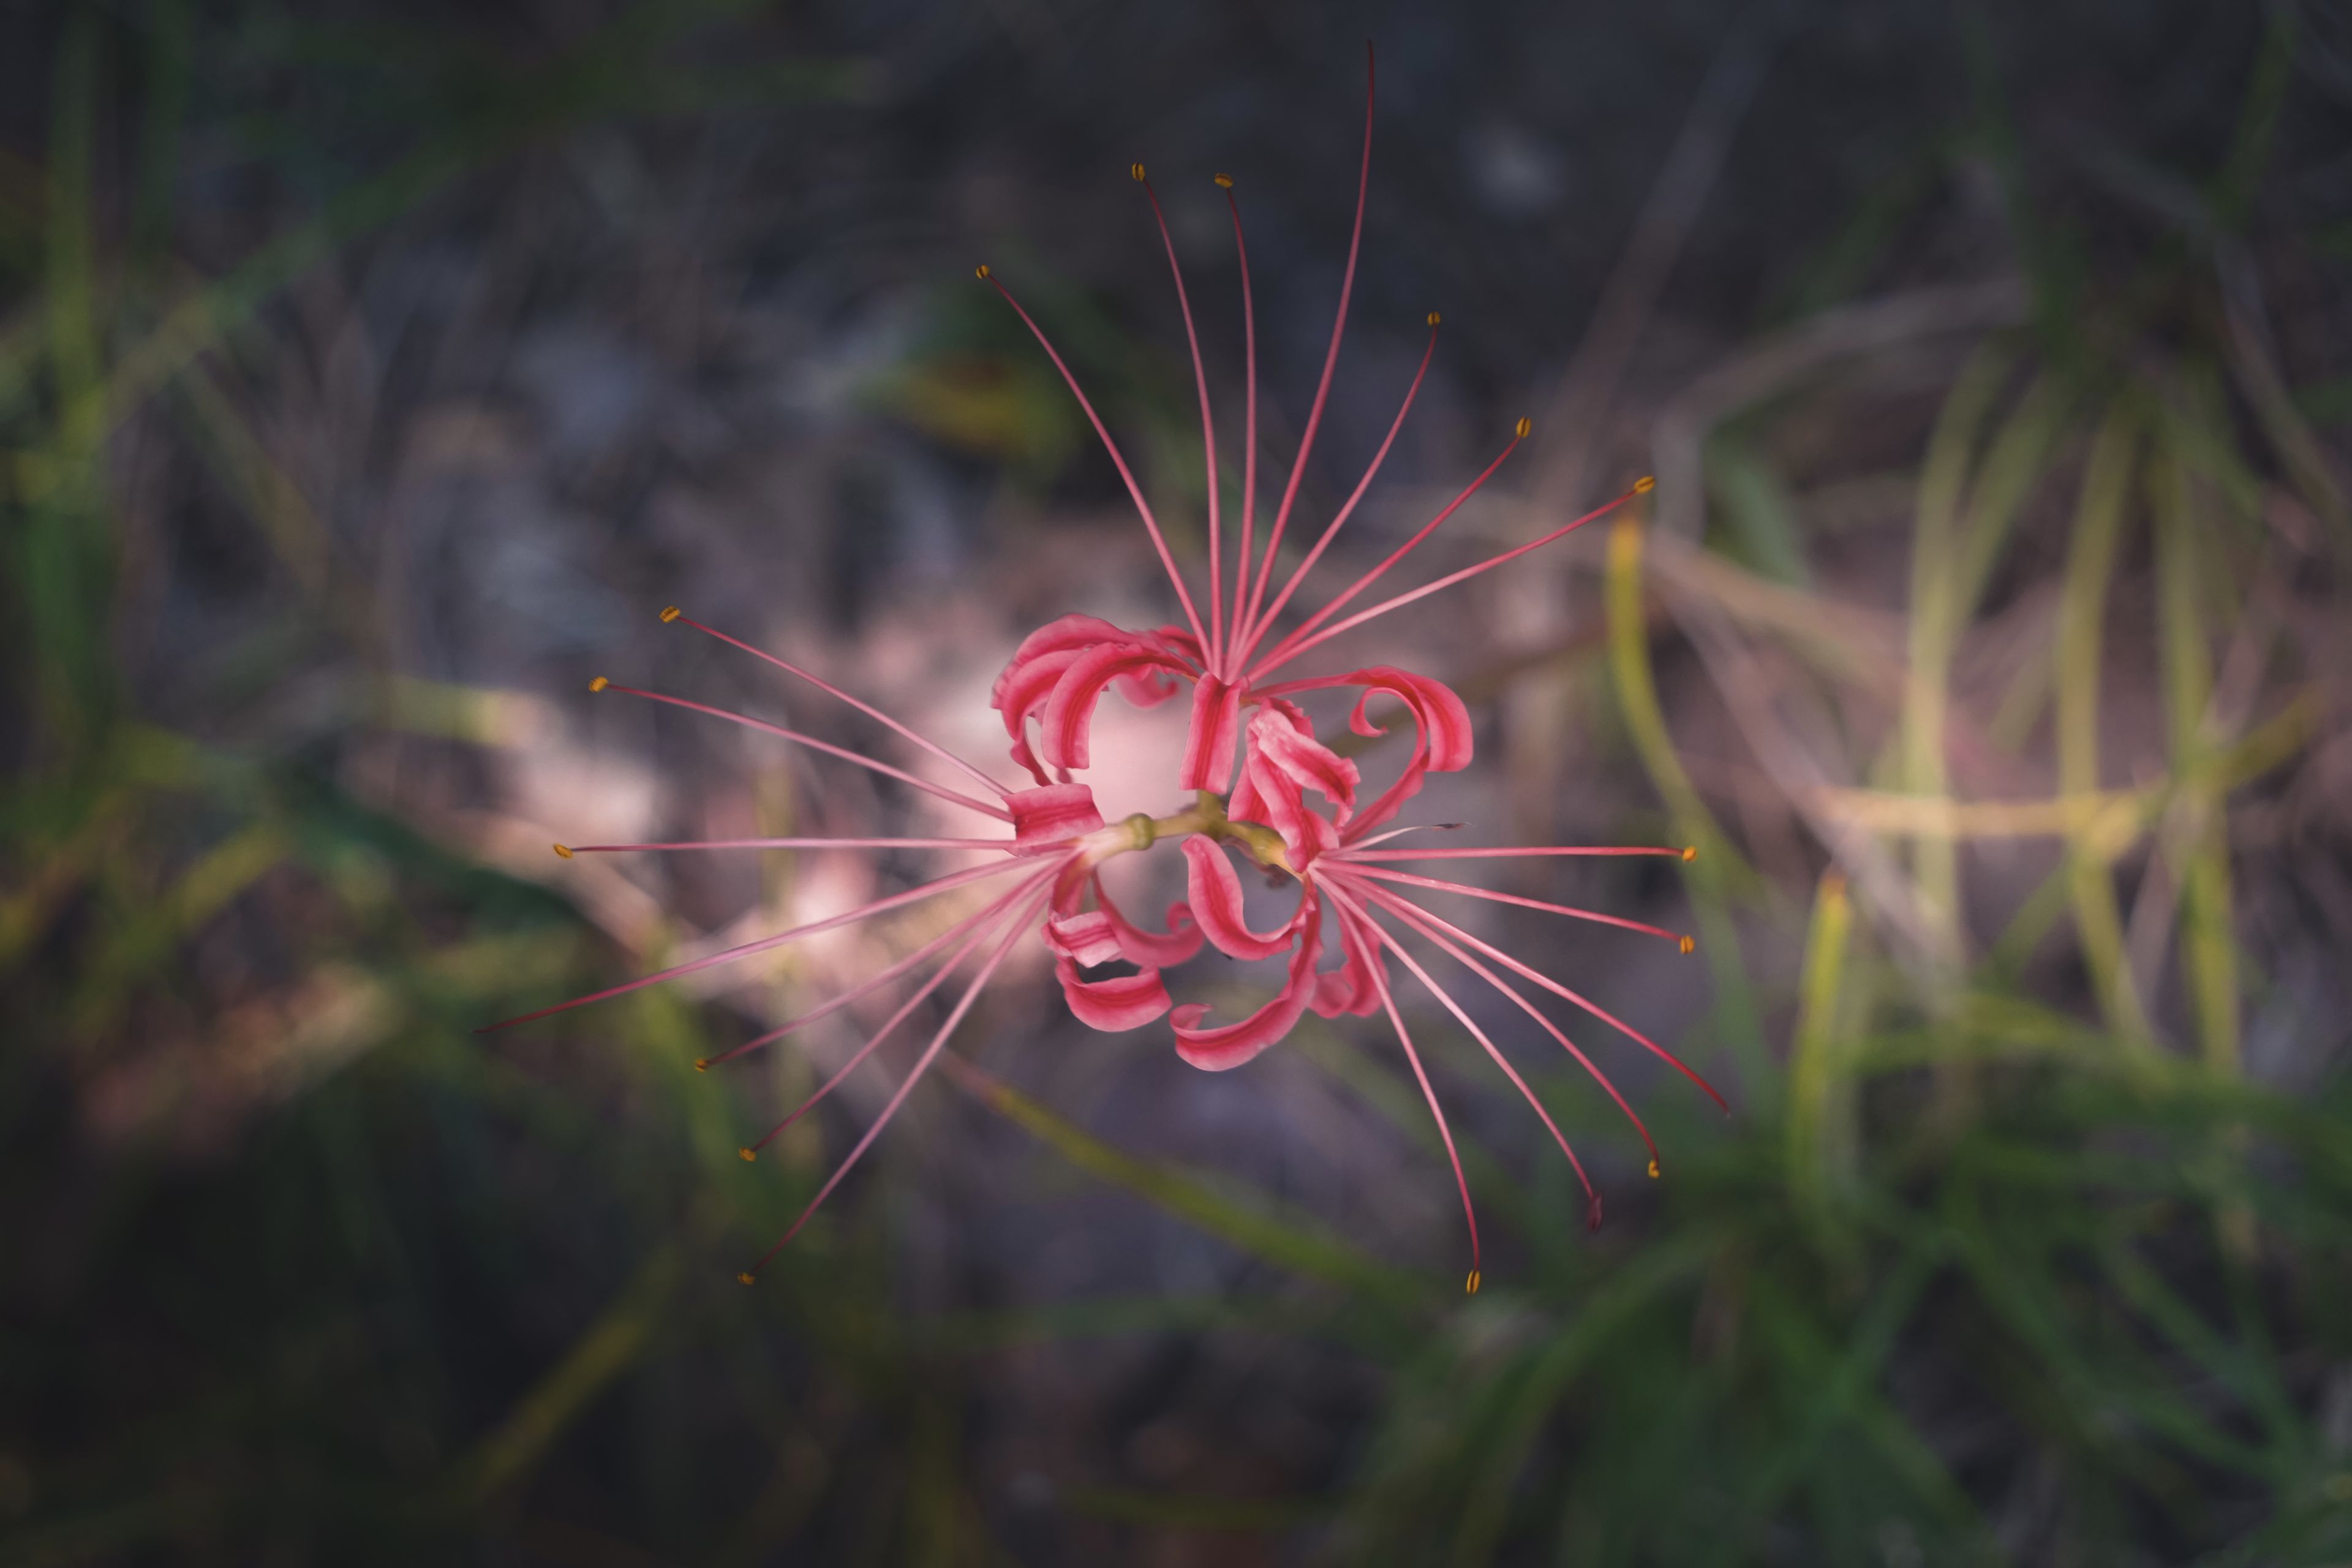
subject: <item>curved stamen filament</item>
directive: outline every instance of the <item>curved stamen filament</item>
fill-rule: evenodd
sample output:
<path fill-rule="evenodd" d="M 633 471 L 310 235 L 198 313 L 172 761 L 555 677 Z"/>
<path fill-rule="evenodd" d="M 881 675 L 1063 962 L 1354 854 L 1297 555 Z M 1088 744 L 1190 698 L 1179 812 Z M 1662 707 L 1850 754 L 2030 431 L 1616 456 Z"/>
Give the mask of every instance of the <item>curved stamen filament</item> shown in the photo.
<path fill-rule="evenodd" d="M 1245 663 L 1307 575 L 1355 509 L 1385 460 L 1413 403 L 1432 359 L 1437 334 L 1437 317 L 1431 314 L 1429 342 L 1401 406 L 1388 432 L 1356 487 L 1312 548 L 1292 572 L 1265 614 L 1244 632 L 1237 627 L 1236 639 L 1241 647 L 1233 662 L 1236 668 Z"/>
<path fill-rule="evenodd" d="M 1634 1040 L 1690 1080 L 1728 1114 L 1728 1106 L 1715 1088 L 1664 1047 L 1589 999 L 1460 927 L 1396 896 L 1367 889 L 1384 907 L 1410 909 L 1420 921 L 1425 921 L 1424 931 L 1433 929 L 1488 957 L 1584 1011 Z"/>
<path fill-rule="evenodd" d="M 750 1152 L 762 1149 L 817 1106 L 880 1046 L 955 971 L 975 948 L 996 931 L 984 916 L 971 921 L 962 944 L 844 1064 L 798 1106 L 748 1147 Z M 1013 897 L 1034 892 L 1051 876 L 1051 872 L 1024 883 Z"/>
<path fill-rule="evenodd" d="M 1004 787 L 970 763 L 929 740 L 891 716 L 789 661 L 679 613 L 673 606 L 664 612 L 664 621 L 677 620 L 802 679 L 868 715 L 925 751 L 957 768 L 986 788 L 1003 795 Z"/>
<path fill-rule="evenodd" d="M 1254 300 L 1243 227 L 1230 179 L 1221 176 L 1219 182 L 1227 195 L 1234 231 L 1244 313 L 1245 365 L 1245 437 L 1242 517 L 1234 589 L 1234 627 L 1236 642 L 1241 627 L 1253 548 L 1257 456 L 1257 391 Z M 1235 668 L 1239 658 L 1227 660 L 1226 668 Z"/>
<path fill-rule="evenodd" d="M 1494 858 L 1528 857 L 1667 857 L 1687 861 L 1696 858 L 1693 847 L 1598 846 L 1539 847 L 1450 847 L 1412 850 L 1370 850 L 1360 846 L 1337 852 L 1347 859 L 1360 861 L 1465 858 Z"/>
<path fill-rule="evenodd" d="M 1354 868 L 1357 875 L 1523 907 L 1656 936 L 1679 944 L 1689 940 L 1685 936 L 1655 925 L 1585 908 L 1557 904 L 1520 896 L 1381 868 L 1364 867 Z"/>
<path fill-rule="evenodd" d="M 1013 819 L 1010 810 L 929 782 L 907 772 L 847 749 L 772 723 L 683 698 L 606 681 L 596 689 L 610 689 L 712 716 L 804 745 L 897 780 L 917 789 L 1008 823 Z"/>
<path fill-rule="evenodd" d="M 1378 938 L 1481 1046 L 1528 1101 L 1568 1160 L 1588 1196 L 1588 1209 L 1598 1195 L 1585 1168 L 1546 1107 L 1476 1022 L 1446 993 L 1399 942 L 1328 879 L 1323 883 L 1336 903 L 1349 909 L 1366 929 Z"/>
<path fill-rule="evenodd" d="M 919 1083 L 1011 951 L 1013 944 L 1047 901 L 1040 897 L 1008 924 L 1006 933 L 962 994 L 950 1013 L 877 1117 L 782 1237 L 746 1273 L 747 1279 L 761 1269 L 790 1243 L 888 1124 L 915 1086 Z"/>
<path fill-rule="evenodd" d="M 1155 517 L 1120 450 L 1068 366 L 1035 321 L 987 268 L 982 267 L 977 274 L 993 287 L 1024 321 L 1059 372 L 1105 447 L 1139 512 L 1196 639 L 1206 652 L 1211 647 L 1199 616 Z"/>
<path fill-rule="evenodd" d="M 1250 672 L 1254 681 L 1296 657 L 1300 642 L 1426 541 L 1444 523 L 1475 495 L 1511 456 L 1525 437 L 1516 432 L 1507 446 L 1440 512 L 1382 561 L 1312 614 Z"/>
<path fill-rule="evenodd" d="M 1514 1003 L 1562 1047 L 1607 1094 L 1633 1126 L 1649 1150 L 1652 1173 L 1656 1174 L 1659 1163 L 1658 1148 L 1647 1127 L 1607 1074 L 1595 1064 L 1552 1020 L 1543 1014 L 1527 997 L 1457 944 L 1429 927 L 1424 919 L 1425 912 L 1407 901 L 1369 888 L 1365 894 Z M 1588 1194 L 1599 1201 L 1588 1184 Z"/>
<path fill-rule="evenodd" d="M 1349 247 L 1335 321 L 1318 385 L 1281 501 L 1270 529 L 1246 616 L 1249 624 L 1257 623 L 1271 570 L 1324 415 L 1340 347 L 1359 258 L 1369 184 L 1369 171 L 1375 95 L 1374 58 L 1368 42 L 1366 113 L 1358 197 Z"/>
<path fill-rule="evenodd" d="M 1012 841 L 1002 839 L 948 838 L 857 838 L 773 837 L 704 841 L 558 846 L 557 852 L 568 858 L 574 854 L 734 849 L 992 849 L 1011 852 Z"/>
<path fill-rule="evenodd" d="M 875 900 L 856 910 L 693 960 L 630 982 L 478 1028 L 475 1033 L 494 1032 L 659 984 L 765 952 L 807 937 L 862 921 L 885 910 L 916 902 L 1024 865 L 1025 861 L 1011 858 L 949 875 L 904 892 Z"/>
<path fill-rule="evenodd" d="M 1210 676 L 1222 677 L 1224 659 L 1220 507 L 1216 443 L 1202 353 L 1186 289 L 1169 230 L 1155 194 L 1139 163 L 1135 166 L 1138 181 L 1142 184 L 1168 256 L 1184 323 L 1196 384 L 1205 452 L 1211 614 L 1210 640 L 1202 645 Z"/>
<path fill-rule="evenodd" d="M 1034 881 L 1023 883 L 978 912 L 957 922 L 911 953 L 817 1007 L 716 1056 L 696 1062 L 698 1069 L 727 1063 L 763 1048 L 786 1037 L 835 1014 L 915 968 L 979 924 L 986 922 L 1034 889 Z"/>
<path fill-rule="evenodd" d="M 1297 633 L 1250 672 L 1249 679 L 1254 681 L 1282 664 L 1373 618 L 1488 571 L 1548 544 L 1616 509 L 1649 488 L 1647 481 L 1596 509 L 1529 542 L 1441 578 L 1423 586 L 1392 597 L 1307 637 Z"/>

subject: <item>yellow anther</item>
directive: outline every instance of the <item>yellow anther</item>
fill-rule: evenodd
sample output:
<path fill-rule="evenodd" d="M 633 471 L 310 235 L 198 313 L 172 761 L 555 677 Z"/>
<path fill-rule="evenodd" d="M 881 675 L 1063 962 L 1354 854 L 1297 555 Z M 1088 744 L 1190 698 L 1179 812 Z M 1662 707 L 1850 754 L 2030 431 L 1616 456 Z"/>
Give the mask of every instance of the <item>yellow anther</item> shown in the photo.
<path fill-rule="evenodd" d="M 1440 324 L 1441 319 L 1439 311 L 1432 310 L 1426 315 L 1426 324 L 1433 329 Z"/>
<path fill-rule="evenodd" d="M 1681 853 L 1681 859 L 1686 863 L 1694 861 L 1697 858 L 1698 850 L 1696 845 L 1685 846 Z"/>
<path fill-rule="evenodd" d="M 1680 937 L 1678 945 L 1681 952 L 1685 955 L 1691 955 L 1695 951 L 1696 945 L 1695 939 L 1687 933 Z"/>
<path fill-rule="evenodd" d="M 985 281 L 992 277 L 991 268 L 986 264 L 981 264 L 975 267 L 975 277 Z"/>
<path fill-rule="evenodd" d="M 1213 176 L 1214 182 L 1220 188 L 1229 190 L 1233 188 L 1234 183 L 1231 175 L 1220 173 Z"/>
<path fill-rule="evenodd" d="M 757 1157 L 756 1151 L 751 1147 L 746 1146 L 739 1148 L 739 1156 L 747 1163 L 755 1162 Z"/>
<path fill-rule="evenodd" d="M 1653 476 L 1644 475 L 1637 479 L 1633 487 L 1633 494 L 1646 494 L 1654 489 L 1655 480 Z"/>
<path fill-rule="evenodd" d="M 1660 1177 L 1661 1172 L 1660 1164 L 1657 1159 L 1653 1156 L 1648 1164 L 1647 1171 L 1650 1178 L 1656 1179 Z"/>
<path fill-rule="evenodd" d="M 1516 424 L 1515 432 L 1517 437 L 1524 439 L 1531 433 L 1532 423 L 1530 418 L 1523 416 Z"/>
<path fill-rule="evenodd" d="M 660 613 L 659 618 L 662 623 L 667 624 L 674 622 L 679 618 L 682 613 L 677 605 L 670 605 L 664 608 Z"/>
<path fill-rule="evenodd" d="M 557 843 L 552 846 L 553 851 L 559 858 L 569 860 L 573 858 L 573 851 L 566 846 L 561 843 Z"/>
<path fill-rule="evenodd" d="M 607 689 L 610 684 L 608 678 L 601 676 L 593 679 L 589 685 L 589 690 L 593 693 L 599 693 Z"/>
<path fill-rule="evenodd" d="M 741 1271 L 735 1277 L 741 1285 L 750 1286 L 754 1283 L 754 1277 L 750 1271 Z"/>
<path fill-rule="evenodd" d="M 709 1058 L 697 1058 L 693 1063 L 694 1069 L 698 1072 L 707 1072 L 709 1065 Z"/>
<path fill-rule="evenodd" d="M 1475 1295 L 1480 1288 L 1482 1277 L 1479 1270 L 1474 1269 L 1468 1273 L 1465 1287 L 1465 1294 Z"/>
<path fill-rule="evenodd" d="M 1143 182 L 1146 178 L 1146 172 L 1145 165 L 1139 161 L 1130 164 L 1130 175 L 1136 182 Z"/>

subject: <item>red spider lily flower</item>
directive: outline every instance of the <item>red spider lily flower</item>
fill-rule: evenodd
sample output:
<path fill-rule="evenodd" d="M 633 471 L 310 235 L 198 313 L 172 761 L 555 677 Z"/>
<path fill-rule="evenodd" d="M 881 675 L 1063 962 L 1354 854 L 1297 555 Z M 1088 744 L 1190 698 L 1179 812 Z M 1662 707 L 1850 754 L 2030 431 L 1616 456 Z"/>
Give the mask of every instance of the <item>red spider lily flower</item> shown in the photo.
<path fill-rule="evenodd" d="M 1364 152 L 1349 260 L 1325 364 L 1297 458 L 1262 544 L 1256 537 L 1255 327 L 1238 207 L 1223 175 L 1242 265 L 1247 385 L 1242 514 L 1229 596 L 1225 584 L 1213 419 L 1185 287 L 1156 196 L 1137 164 L 1174 275 L 1199 387 L 1208 479 L 1206 622 L 1124 457 L 1058 353 L 1009 292 L 1003 293 L 1062 374 L 1124 479 L 1173 589 L 1186 623 L 1138 632 L 1073 614 L 1037 630 L 1020 644 L 992 690 L 1015 763 L 1034 784 L 1013 788 L 813 673 L 669 608 L 661 615 L 730 644 L 849 704 L 980 787 L 977 795 L 763 720 L 598 678 L 591 689 L 618 691 L 719 718 L 813 748 L 1006 826 L 1009 837 L 749 839 L 555 847 L 559 853 L 814 847 L 994 852 L 992 859 L 845 911 L 489 1026 L 502 1028 L 708 969 L 969 887 L 988 900 L 912 952 L 824 1004 L 697 1066 L 732 1060 L 765 1047 L 930 964 L 929 975 L 811 1097 L 741 1152 L 747 1160 L 822 1101 L 958 972 L 971 966 L 963 989 L 880 1114 L 745 1280 L 793 1238 L 894 1117 L 1026 931 L 1041 932 L 1072 1015 L 1097 1030 L 1129 1030 L 1168 1016 L 1180 1057 L 1206 1071 L 1238 1068 L 1286 1037 L 1309 1010 L 1326 1018 L 1385 1012 L 1436 1121 L 1462 1194 L 1473 1252 L 1468 1289 L 1480 1283 L 1476 1220 L 1449 1128 L 1390 984 L 1391 956 L 1470 1032 L 1536 1110 L 1582 1182 L 1596 1227 L 1602 1204 L 1574 1150 L 1486 1032 L 1401 944 L 1400 931 L 1416 936 L 1509 999 L 1597 1079 L 1658 1158 L 1646 1127 L 1600 1068 L 1499 968 L 1617 1028 L 1716 1094 L 1670 1052 L 1603 1008 L 1414 901 L 1433 892 L 1497 901 L 1691 942 L 1654 925 L 1400 870 L 1397 861 L 1481 857 L 1693 855 L 1687 848 L 1544 847 L 1416 850 L 1381 847 L 1410 828 L 1389 827 L 1433 773 L 1461 771 L 1473 760 L 1473 727 L 1460 697 L 1440 681 L 1385 664 L 1276 682 L 1289 663 L 1361 625 L 1549 543 L 1649 488 L 1647 484 L 1526 544 L 1348 614 L 1349 607 L 1460 509 L 1530 432 L 1526 419 L 1488 468 L 1406 542 L 1271 642 L 1267 639 L 1383 463 L 1429 364 L 1437 322 L 1395 420 L 1360 482 L 1309 550 L 1271 595 L 1272 573 L 1326 407 L 1352 289 L 1369 177 L 1372 100 L 1368 87 Z M 1140 708 L 1162 704 L 1192 684 L 1188 740 L 1174 785 L 1193 802 L 1171 815 L 1104 824 L 1089 787 L 1071 775 L 1089 766 L 1091 721 L 1107 689 Z M 1369 715 L 1374 698 L 1396 704 L 1414 730 L 1400 774 L 1366 805 L 1359 767 L 1321 742 L 1297 698 L 1328 689 L 1357 693 L 1348 722 L 1362 737 L 1384 733 Z M 1247 1017 L 1213 1026 L 1205 1004 L 1174 1005 L 1162 976 L 1206 942 L 1236 959 L 1287 959 L 1282 989 Z M 1171 905 L 1160 931 L 1130 922 L 1101 885 L 1102 864 L 1173 839 L 1186 859 L 1187 898 Z M 1233 852 L 1298 885 L 1298 904 L 1277 929 L 1249 928 Z M 1340 963 L 1323 969 L 1328 914 Z M 1089 979 L 1084 972 L 1116 962 L 1133 973 Z"/>

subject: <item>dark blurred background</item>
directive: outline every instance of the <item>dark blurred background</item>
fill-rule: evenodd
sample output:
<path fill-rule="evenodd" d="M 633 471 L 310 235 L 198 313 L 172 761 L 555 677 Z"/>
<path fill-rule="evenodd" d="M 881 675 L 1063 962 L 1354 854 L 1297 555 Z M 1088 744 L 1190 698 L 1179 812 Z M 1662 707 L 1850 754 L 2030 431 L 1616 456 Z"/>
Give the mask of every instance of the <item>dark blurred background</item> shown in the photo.
<path fill-rule="evenodd" d="M 122 0 L 0 11 L 0 1563 L 2341 1563 L 2352 1561 L 2351 622 L 2352 14 L 2337 4 L 1969 3 L 1105 6 L 1076 0 L 447 5 Z M 1002 763 L 986 685 L 1023 632 L 1071 609 L 1156 625 L 1173 610 L 1118 479 L 1034 344 L 970 270 L 991 262 L 1089 382 L 1197 571 L 1203 494 L 1182 326 L 1129 160 L 1150 163 L 1191 283 L 1232 463 L 1240 394 L 1239 278 L 1213 172 L 1232 173 L 1250 226 L 1269 464 L 1278 481 L 1319 372 L 1348 242 L 1370 37 L 1380 91 L 1362 270 L 1302 520 L 1318 529 L 1377 446 L 1441 309 L 1429 383 L 1323 584 L 1378 561 L 1534 417 L 1535 437 L 1430 548 L 1423 578 L 1539 532 L 1654 471 L 1641 526 L 1591 530 L 1335 649 L 1453 679 L 1474 707 L 1479 759 L 1423 799 L 1488 842 L 1696 842 L 1687 874 L 1574 861 L 1492 883 L 1697 931 L 1702 956 L 1496 904 L 1444 909 L 1676 1047 L 1727 1089 L 1728 1120 L 1622 1041 L 1580 1032 L 1660 1134 L 1664 1179 L 1594 1087 L 1469 987 L 1610 1194 L 1601 1232 L 1537 1122 L 1433 1002 L 1406 991 L 1487 1219 L 1486 1289 L 1465 1300 L 1460 1215 L 1417 1090 L 1380 1029 L 1313 1022 L 1242 1073 L 1194 1073 L 1156 1027 L 1115 1037 L 1076 1026 L 1030 950 L 957 1036 L 972 1072 L 934 1079 L 756 1289 L 736 1284 L 871 1120 L 907 1061 L 903 1044 L 753 1165 L 734 1151 L 847 1057 L 852 1020 L 722 1071 L 690 1067 L 867 974 L 940 927 L 896 920 L 494 1037 L 475 1026 L 907 886 L 921 856 L 554 857 L 551 841 L 939 830 L 903 791 L 726 725 L 585 692 L 603 672 L 902 756 L 876 726 L 655 616 L 667 602 L 814 667 L 966 752 Z M 1097 739 L 1105 807 L 1155 809 L 1177 719 L 1108 704 Z M 1236 1010 L 1266 987 L 1203 960 L 1175 988 Z"/>

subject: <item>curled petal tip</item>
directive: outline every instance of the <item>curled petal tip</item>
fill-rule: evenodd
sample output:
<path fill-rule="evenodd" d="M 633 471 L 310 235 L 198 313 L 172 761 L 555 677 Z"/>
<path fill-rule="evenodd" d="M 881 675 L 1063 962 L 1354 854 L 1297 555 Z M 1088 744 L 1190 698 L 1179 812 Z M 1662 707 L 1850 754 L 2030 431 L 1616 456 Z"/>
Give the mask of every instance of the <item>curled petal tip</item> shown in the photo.
<path fill-rule="evenodd" d="M 1686 863 L 1693 861 L 1697 858 L 1698 850 L 1696 845 L 1690 845 L 1685 847 L 1681 852 L 1681 859 Z"/>
<path fill-rule="evenodd" d="M 1435 310 L 1432 310 L 1427 313 L 1426 320 L 1426 324 L 1433 328 L 1437 327 L 1441 321 L 1441 313 Z"/>
<path fill-rule="evenodd" d="M 1482 1280 L 1481 1271 L 1475 1268 L 1469 1272 L 1465 1281 L 1465 1289 L 1466 1295 L 1475 1295 L 1479 1289 Z"/>
<path fill-rule="evenodd" d="M 747 1163 L 755 1162 L 757 1158 L 757 1152 L 753 1148 L 746 1146 L 739 1148 L 739 1156 Z"/>
<path fill-rule="evenodd" d="M 1638 479 L 1632 487 L 1634 494 L 1647 494 L 1655 489 L 1655 479 L 1652 476 L 1644 475 Z"/>
<path fill-rule="evenodd" d="M 736 1276 L 737 1281 L 745 1286 L 750 1286 L 755 1283 L 755 1277 L 751 1271 L 741 1271 Z"/>
<path fill-rule="evenodd" d="M 1529 417 L 1522 416 L 1515 425 L 1515 433 L 1517 437 L 1524 439 L 1531 433 L 1532 422 Z"/>
<path fill-rule="evenodd" d="M 1661 1174 L 1661 1167 L 1658 1160 L 1654 1157 L 1648 1163 L 1647 1171 L 1648 1176 L 1654 1180 L 1659 1178 Z"/>
<path fill-rule="evenodd" d="M 659 614 L 659 620 L 665 624 L 672 623 L 678 619 L 682 613 L 678 606 L 673 605 L 665 607 Z"/>
<path fill-rule="evenodd" d="M 1222 172 L 1213 176 L 1215 184 L 1222 189 L 1230 190 L 1234 187 L 1234 183 L 1232 176 Z"/>
<path fill-rule="evenodd" d="M 589 684 L 588 689 L 593 693 L 600 693 L 608 688 L 611 683 L 608 679 L 600 675 L 593 679 Z"/>
<path fill-rule="evenodd" d="M 1691 935 L 1684 934 L 1679 938 L 1678 946 L 1681 952 L 1685 955 L 1690 955 L 1695 952 L 1696 946 L 1695 939 Z"/>
<path fill-rule="evenodd" d="M 555 856 L 567 860 L 573 858 L 573 850 L 560 842 L 551 846 Z"/>
<path fill-rule="evenodd" d="M 1147 176 L 1145 165 L 1139 162 L 1131 163 L 1129 172 L 1132 179 L 1139 183 L 1145 181 Z"/>
<path fill-rule="evenodd" d="M 975 277 L 984 281 L 992 277 L 992 268 L 985 263 L 975 266 L 974 272 Z"/>

